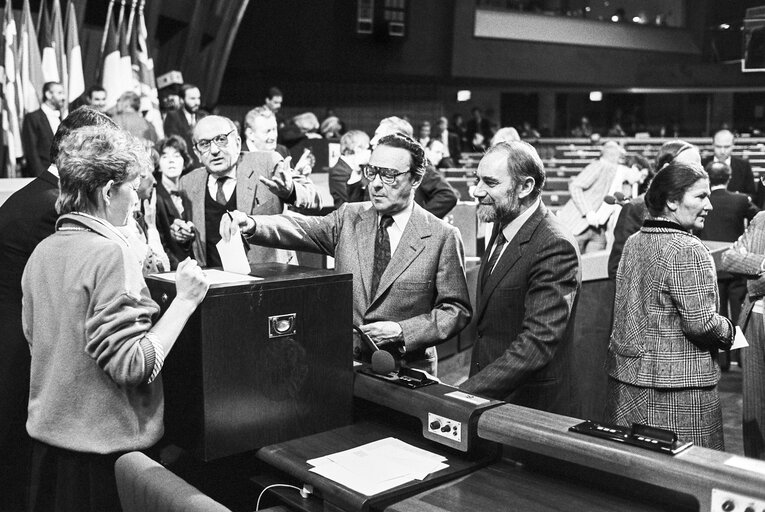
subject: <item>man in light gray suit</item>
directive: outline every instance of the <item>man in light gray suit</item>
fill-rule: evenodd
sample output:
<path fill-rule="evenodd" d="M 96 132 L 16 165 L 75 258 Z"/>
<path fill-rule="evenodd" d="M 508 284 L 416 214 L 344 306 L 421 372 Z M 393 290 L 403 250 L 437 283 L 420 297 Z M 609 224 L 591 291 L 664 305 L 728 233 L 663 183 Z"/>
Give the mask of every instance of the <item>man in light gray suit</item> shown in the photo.
<path fill-rule="evenodd" d="M 420 368 L 435 374 L 437 359 L 435 346 L 460 332 L 470 320 L 471 309 L 465 276 L 463 246 L 458 230 L 414 204 L 414 195 L 425 171 L 424 149 L 407 135 L 393 134 L 380 139 L 363 171 L 370 183 L 368 189 L 371 202 L 346 203 L 325 218 L 294 215 L 253 216 L 237 211 L 232 212 L 233 223 L 227 216 L 221 222 L 221 236 L 228 238 L 237 224 L 251 244 L 310 251 L 334 256 L 337 271 L 353 273 L 354 322 L 377 346 L 390 352 L 406 366 Z M 354 354 L 357 359 L 368 360 L 372 350 L 355 337 Z"/>
<path fill-rule="evenodd" d="M 459 387 L 464 391 L 532 408 L 568 415 L 577 410 L 577 400 L 572 375 L 572 341 L 574 310 L 581 279 L 579 257 L 575 238 L 541 202 L 541 192 L 545 179 L 543 164 L 535 149 L 527 143 L 518 141 L 498 144 L 489 149 L 480 162 L 477 170 L 478 184 L 474 194 L 479 202 L 478 215 L 483 221 L 495 223 L 495 230 L 479 271 L 475 322 L 477 337 L 473 349 L 469 378 Z"/>
<path fill-rule="evenodd" d="M 197 122 L 194 131 L 194 148 L 203 166 L 182 177 L 180 181 L 180 190 L 189 200 L 192 205 L 189 222 L 177 218 L 171 227 L 171 234 L 179 242 L 192 244 L 194 256 L 201 266 L 220 266 L 221 262 L 216 246 L 220 238 L 219 229 L 221 218 L 226 216 L 226 211 L 237 210 L 251 214 L 278 214 L 284 211 L 285 204 L 290 204 L 303 208 L 317 208 L 319 204 L 319 195 L 310 181 L 299 175 L 293 175 L 289 165 L 289 159 L 283 161 L 277 153 L 261 151 L 240 154 L 241 140 L 232 121 L 222 116 L 207 116 Z M 248 259 L 251 265 L 266 262 L 297 263 L 294 252 L 261 247 L 248 247 Z"/>

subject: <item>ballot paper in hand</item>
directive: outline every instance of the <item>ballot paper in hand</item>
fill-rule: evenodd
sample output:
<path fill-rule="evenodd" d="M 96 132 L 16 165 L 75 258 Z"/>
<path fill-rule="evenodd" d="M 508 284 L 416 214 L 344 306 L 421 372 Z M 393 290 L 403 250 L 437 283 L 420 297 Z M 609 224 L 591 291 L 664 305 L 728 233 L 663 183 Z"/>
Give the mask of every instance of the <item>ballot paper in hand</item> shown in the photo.
<path fill-rule="evenodd" d="M 315 467 L 309 470 L 368 496 L 372 496 L 414 480 L 422 480 L 432 473 L 448 468 L 445 457 L 426 451 L 393 438 L 385 438 L 359 447 L 307 461 L 307 463 Z"/>
<path fill-rule="evenodd" d="M 739 326 L 735 326 L 735 335 L 733 343 L 730 350 L 734 350 L 744 348 L 750 346 L 744 336 L 743 332 Z"/>
<path fill-rule="evenodd" d="M 227 243 L 223 238 L 216 244 L 221 260 L 224 271 L 242 274 L 249 274 L 250 270 L 249 264 L 242 241 L 240 229 L 237 227 L 235 232 L 231 236 Z"/>

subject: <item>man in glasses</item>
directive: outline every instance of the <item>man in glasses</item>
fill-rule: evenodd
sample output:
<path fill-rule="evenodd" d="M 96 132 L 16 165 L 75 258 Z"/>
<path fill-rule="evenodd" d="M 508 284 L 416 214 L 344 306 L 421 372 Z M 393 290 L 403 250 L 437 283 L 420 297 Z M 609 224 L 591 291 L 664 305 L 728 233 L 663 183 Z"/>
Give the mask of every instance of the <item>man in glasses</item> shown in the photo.
<path fill-rule="evenodd" d="M 303 208 L 316 208 L 319 204 L 319 196 L 312 184 L 300 175 L 293 176 L 289 164 L 289 159 L 284 160 L 275 152 L 249 152 L 240 154 L 241 140 L 232 121 L 222 116 L 208 116 L 198 121 L 193 134 L 193 147 L 202 165 L 180 179 L 180 190 L 192 203 L 190 223 L 177 218 L 171 228 L 171 235 L 180 243 L 192 243 L 194 256 L 201 266 L 222 266 L 216 245 L 220 241 L 219 226 L 222 218 L 230 211 L 237 210 L 250 214 L 270 215 L 283 212 L 286 203 Z M 251 264 L 268 262 L 297 263 L 294 252 L 261 247 L 248 247 L 248 259 Z"/>
<path fill-rule="evenodd" d="M 363 171 L 368 181 L 369 201 L 344 204 L 326 217 L 310 217 L 297 215 L 253 216 L 240 211 L 232 212 L 231 219 L 223 217 L 220 228 L 222 236 L 227 239 L 238 225 L 250 243 L 322 253 L 334 257 L 337 271 L 353 273 L 354 322 L 379 348 L 391 352 L 403 365 L 423 369 L 435 374 L 437 361 L 435 346 L 459 333 L 468 323 L 471 313 L 463 262 L 464 254 L 461 238 L 456 228 L 430 214 L 413 201 L 425 171 L 424 149 L 409 136 L 393 134 L 381 138 Z M 368 361 L 372 351 L 370 345 L 354 337 L 354 358 Z"/>

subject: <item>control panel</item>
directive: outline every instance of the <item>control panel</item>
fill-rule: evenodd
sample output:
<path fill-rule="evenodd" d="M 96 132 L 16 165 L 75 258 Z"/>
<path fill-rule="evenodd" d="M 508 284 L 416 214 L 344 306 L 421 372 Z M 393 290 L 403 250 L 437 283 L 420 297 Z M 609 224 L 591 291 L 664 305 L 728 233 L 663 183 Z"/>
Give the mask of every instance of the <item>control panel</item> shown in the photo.
<path fill-rule="evenodd" d="M 462 440 L 462 427 L 461 422 L 454 420 L 435 414 L 429 412 L 427 422 L 428 428 L 428 432 L 450 439 L 460 444 Z"/>
<path fill-rule="evenodd" d="M 765 512 L 765 500 L 752 498 L 744 495 L 718 489 L 712 489 L 711 502 L 711 512 Z"/>

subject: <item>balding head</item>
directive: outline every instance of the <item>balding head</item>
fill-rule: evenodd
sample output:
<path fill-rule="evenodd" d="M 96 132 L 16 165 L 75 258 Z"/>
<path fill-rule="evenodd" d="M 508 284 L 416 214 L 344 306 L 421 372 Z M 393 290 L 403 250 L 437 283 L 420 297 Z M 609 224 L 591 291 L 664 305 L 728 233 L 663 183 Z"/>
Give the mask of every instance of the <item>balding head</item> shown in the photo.
<path fill-rule="evenodd" d="M 241 139 L 232 120 L 226 117 L 212 115 L 203 118 L 197 122 L 193 134 L 194 149 L 201 162 L 207 169 L 209 173 L 220 176 L 227 173 L 236 166 L 241 148 Z"/>
<path fill-rule="evenodd" d="M 601 158 L 609 163 L 618 164 L 620 160 L 624 156 L 625 152 L 624 149 L 621 145 L 614 141 L 608 141 L 603 144 L 601 151 Z"/>
<path fill-rule="evenodd" d="M 734 142 L 734 137 L 733 133 L 726 129 L 727 130 L 721 130 L 716 133 L 713 138 L 713 146 L 715 157 L 718 161 L 726 161 L 731 155 Z"/>

